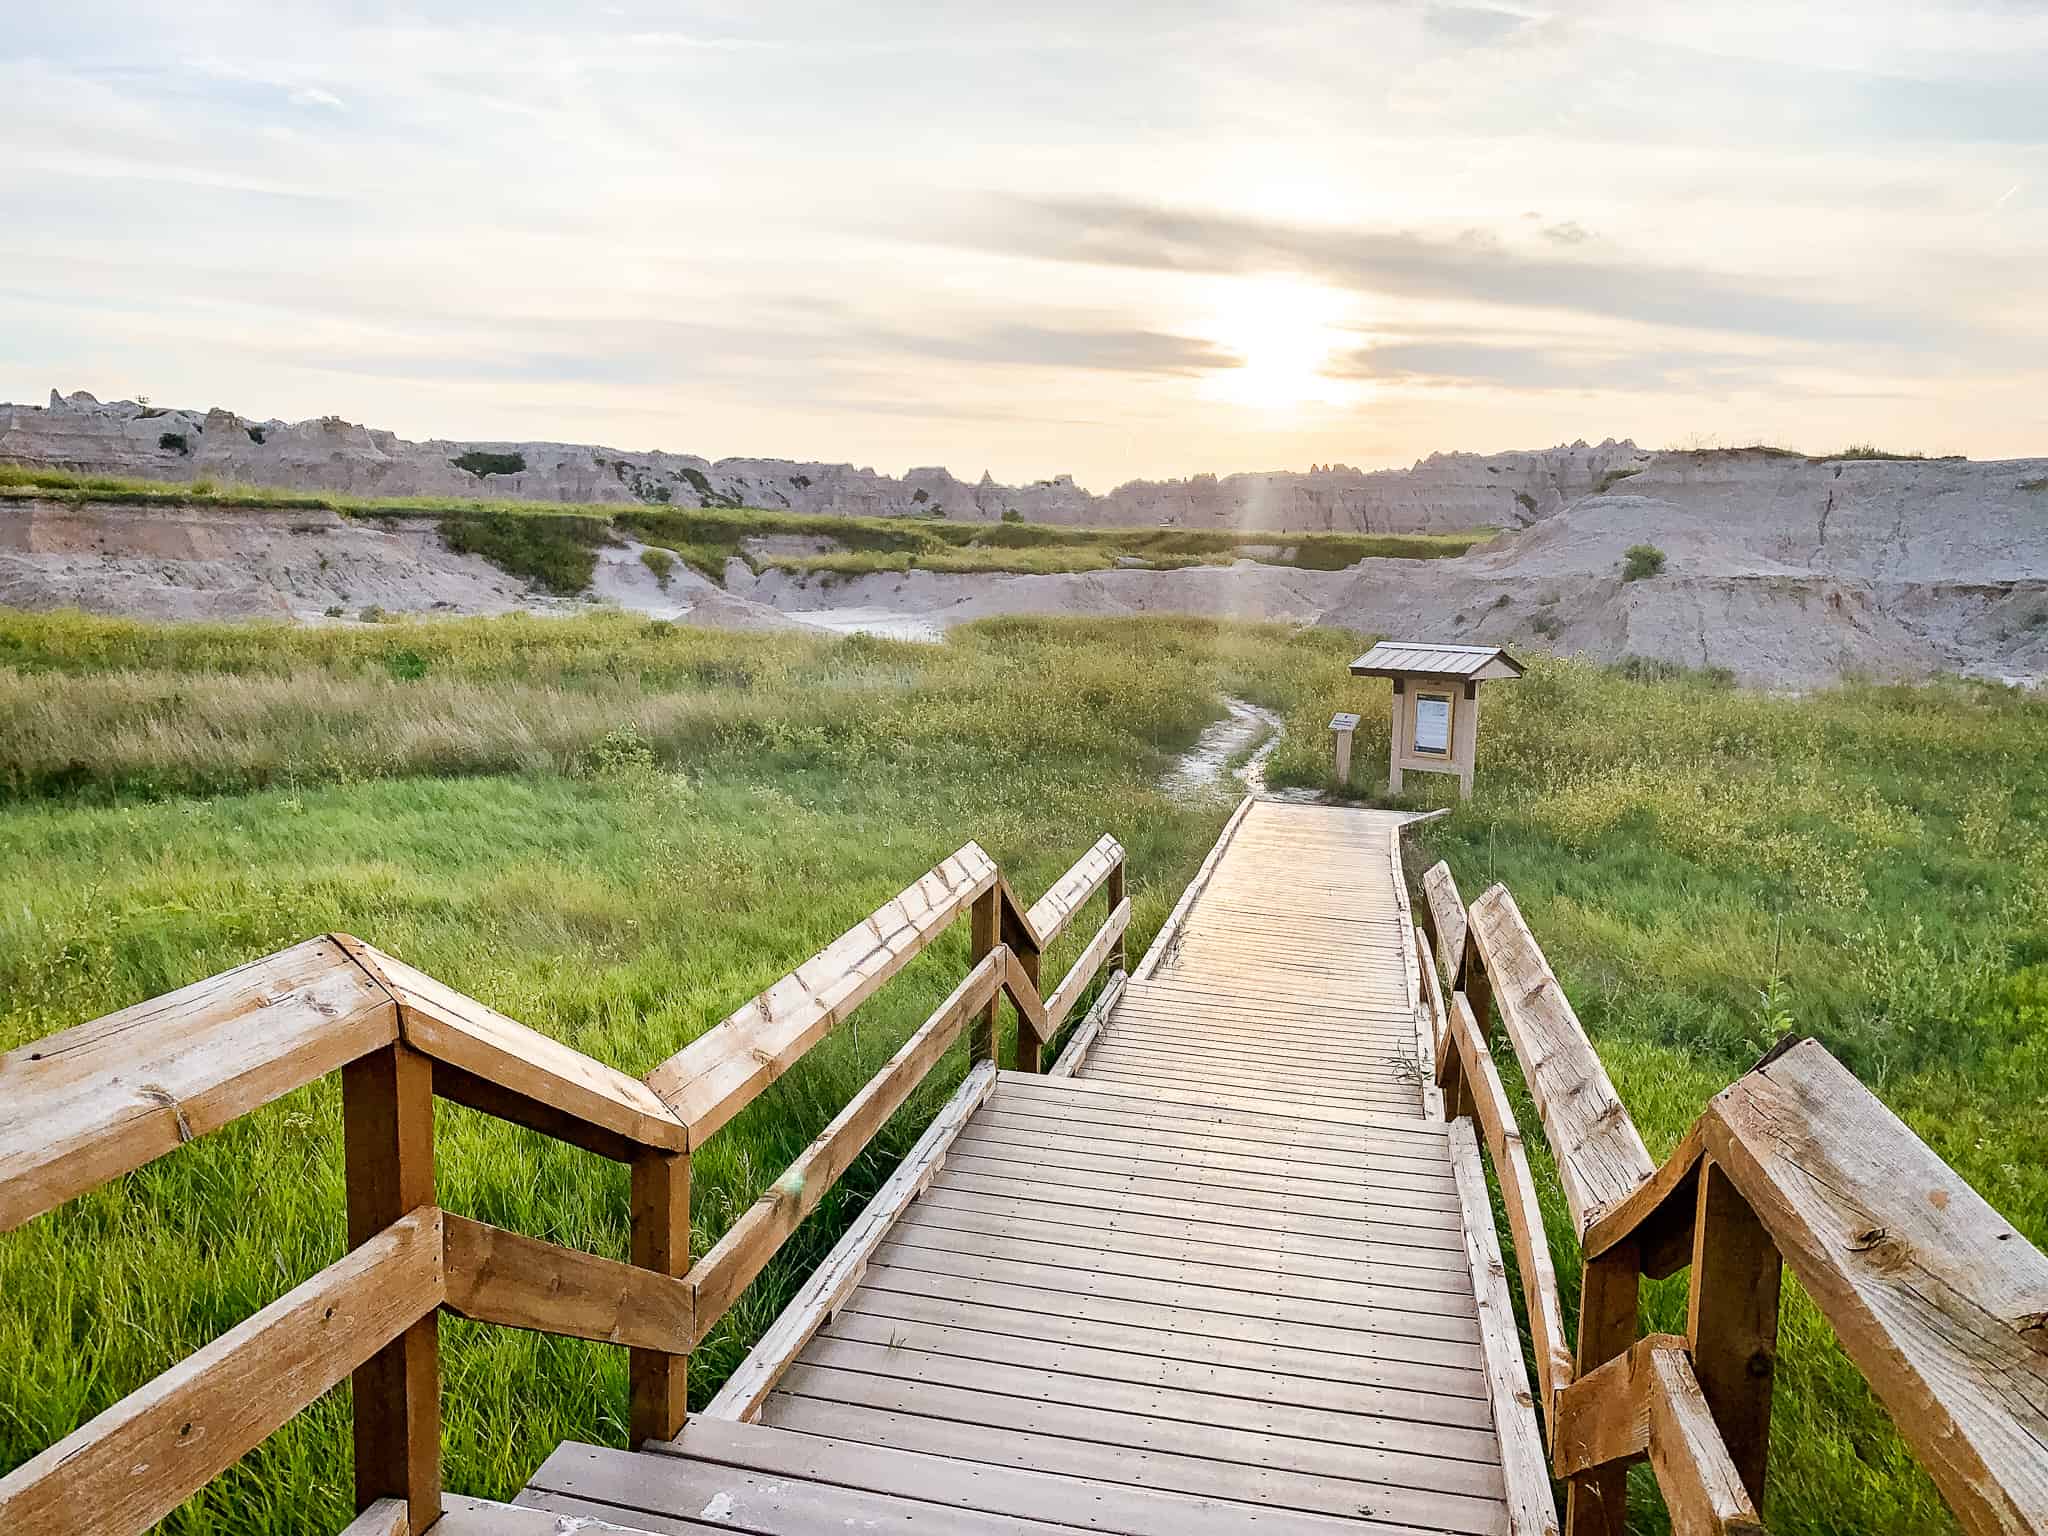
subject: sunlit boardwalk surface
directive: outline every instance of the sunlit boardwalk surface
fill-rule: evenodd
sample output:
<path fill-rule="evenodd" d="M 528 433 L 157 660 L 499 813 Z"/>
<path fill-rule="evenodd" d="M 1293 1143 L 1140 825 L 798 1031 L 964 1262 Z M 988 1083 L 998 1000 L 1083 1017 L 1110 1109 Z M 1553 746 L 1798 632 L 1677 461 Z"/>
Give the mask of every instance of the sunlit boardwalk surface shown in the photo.
<path fill-rule="evenodd" d="M 1074 1077 L 1000 1072 L 848 1283 L 824 1322 L 772 1381 L 738 1382 L 672 1442 L 634 1453 L 567 1443 L 546 1462 L 518 1502 L 537 1510 L 649 1529 L 1205 1532 L 1362 1530 L 1488 1533 L 1510 1528 L 1461 1188 L 1447 1127 L 1424 1099 L 1414 955 L 1394 842 L 1401 815 L 1257 802 L 1232 827 L 1170 937 L 1139 965 Z"/>

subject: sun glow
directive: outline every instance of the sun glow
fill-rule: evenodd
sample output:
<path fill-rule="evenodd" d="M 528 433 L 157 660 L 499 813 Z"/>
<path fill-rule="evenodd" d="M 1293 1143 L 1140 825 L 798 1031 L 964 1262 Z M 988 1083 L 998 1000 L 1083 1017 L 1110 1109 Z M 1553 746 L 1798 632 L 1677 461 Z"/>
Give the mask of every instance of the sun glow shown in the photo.
<path fill-rule="evenodd" d="M 1332 404 L 1348 400 L 1356 391 L 1351 382 L 1329 376 L 1327 370 L 1343 344 L 1344 296 L 1298 278 L 1274 276 L 1231 280 L 1217 286 L 1207 333 L 1220 345 L 1245 359 L 1240 367 L 1211 373 L 1208 382 L 1215 395 L 1232 403 L 1264 409 L 1283 409 L 1315 403 Z"/>

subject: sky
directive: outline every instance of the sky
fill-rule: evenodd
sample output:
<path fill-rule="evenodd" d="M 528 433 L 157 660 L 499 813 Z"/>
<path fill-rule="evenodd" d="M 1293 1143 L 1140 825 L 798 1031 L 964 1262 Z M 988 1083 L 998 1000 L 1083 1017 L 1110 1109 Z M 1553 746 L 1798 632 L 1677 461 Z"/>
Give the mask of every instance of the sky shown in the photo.
<path fill-rule="evenodd" d="M 992 473 L 1012 483 L 1068 473 L 1098 492 L 1127 479 L 1340 463 L 1382 468 L 1428 455 L 1631 437 L 1645 447 L 1852 444 L 1986 458 L 2048 454 L 2048 2 L 1569 0 L 1549 7 L 1419 3 L 940 3 L 615 5 L 0 3 L 0 399 L 40 403 L 51 387 L 293 419 L 332 413 L 418 438 L 536 439 Z"/>

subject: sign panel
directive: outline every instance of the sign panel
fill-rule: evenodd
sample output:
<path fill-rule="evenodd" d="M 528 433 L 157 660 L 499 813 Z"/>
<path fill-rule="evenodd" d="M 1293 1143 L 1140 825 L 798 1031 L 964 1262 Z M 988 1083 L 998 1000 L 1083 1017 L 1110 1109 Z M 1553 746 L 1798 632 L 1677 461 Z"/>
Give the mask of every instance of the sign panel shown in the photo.
<path fill-rule="evenodd" d="M 1418 753 L 1439 756 L 1448 756 L 1450 748 L 1452 701 L 1448 694 L 1418 693 L 1415 700 L 1414 750 Z"/>
<path fill-rule="evenodd" d="M 1360 722 L 1360 716 L 1355 713 L 1337 713 L 1330 721 L 1329 728 L 1334 731 L 1341 732 L 1351 732 L 1355 731 Z"/>

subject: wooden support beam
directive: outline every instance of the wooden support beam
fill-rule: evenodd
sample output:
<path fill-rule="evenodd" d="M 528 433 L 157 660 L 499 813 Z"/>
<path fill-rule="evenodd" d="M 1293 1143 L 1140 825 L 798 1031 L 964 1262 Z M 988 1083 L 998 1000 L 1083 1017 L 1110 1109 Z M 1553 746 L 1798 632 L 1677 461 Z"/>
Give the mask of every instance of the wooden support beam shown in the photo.
<path fill-rule="evenodd" d="M 1580 1385 L 1636 1344 L 1639 1328 L 1640 1267 L 1632 1243 L 1615 1244 L 1597 1259 L 1587 1262 L 1582 1272 L 1576 1374 Z M 1626 1536 L 1626 1467 L 1606 1465 L 1570 1478 L 1565 1524 L 1566 1536 Z M 1553 1437 L 1554 1447 L 1563 1434 L 1561 1427 Z"/>
<path fill-rule="evenodd" d="M 647 1085 L 456 991 L 423 972 L 346 934 L 332 936 L 397 999 L 401 1037 L 414 1049 L 494 1087 L 494 1112 L 550 1132 L 566 1115 L 608 1134 L 637 1144 L 679 1150 L 685 1145 L 684 1127 Z"/>
<path fill-rule="evenodd" d="M 996 864 L 977 844 L 969 843 L 831 944 L 648 1074 L 647 1084 L 688 1129 L 687 1147 L 695 1148 L 787 1070 L 1000 880 Z"/>
<path fill-rule="evenodd" d="M 631 1261 L 638 1268 L 677 1279 L 686 1276 L 691 1266 L 692 1240 L 691 1199 L 692 1169 L 690 1155 L 647 1151 L 634 1161 L 631 1172 Z M 693 1293 L 691 1326 L 682 1347 L 634 1349 L 629 1355 L 629 1442 L 635 1446 L 649 1440 L 666 1441 L 679 1434 L 687 1416 L 688 1350 L 695 1336 Z"/>
<path fill-rule="evenodd" d="M 977 970 L 1000 943 L 1000 895 L 992 886 L 972 904 L 970 926 L 970 960 Z M 968 1053 L 972 1062 L 995 1061 L 997 1049 L 998 1000 L 992 993 L 970 1029 Z"/>
<path fill-rule="evenodd" d="M 1089 1052 L 1101 1037 L 1127 983 L 1127 976 L 1122 970 L 1113 972 L 1087 1015 L 1071 1036 L 1047 1075 L 1068 1078 L 1074 1077 L 1085 1063 Z"/>
<path fill-rule="evenodd" d="M 1808 1040 L 1749 1073 L 1712 1101 L 1704 1129 L 1707 1151 L 1747 1202 L 1946 1498 L 1963 1530 L 1980 1533 L 2048 1530 L 2048 1295 L 2048 1259 L 1817 1043 Z"/>
<path fill-rule="evenodd" d="M 790 1364 L 863 1278 L 868 1261 L 898 1218 L 935 1178 L 955 1137 L 994 1090 L 998 1076 L 994 1062 L 983 1061 L 972 1066 L 963 1082 L 885 1184 L 769 1328 L 705 1410 L 706 1418 L 751 1420 Z"/>
<path fill-rule="evenodd" d="M 1649 1455 L 1671 1522 L 1673 1536 L 1764 1536 L 1765 1527 L 1717 1430 L 1717 1425 L 1683 1352 L 1663 1348 L 1652 1354 L 1649 1399 Z"/>
<path fill-rule="evenodd" d="M 999 937 L 1011 953 L 1010 980 L 1005 988 L 1019 1014 L 1019 1026 L 1015 1032 L 1014 1063 L 1016 1070 L 1037 1073 L 1043 1070 L 1043 1050 L 1052 1032 L 1046 1028 L 1040 986 L 1041 946 L 1038 935 L 1024 910 L 1018 906 L 1005 881 L 999 880 Z"/>
<path fill-rule="evenodd" d="M 695 1339 L 699 1343 L 882 1126 L 922 1080 L 974 1013 L 995 994 L 1013 957 L 1001 946 L 985 958 L 791 1165 L 726 1232 L 691 1273 L 690 1284 L 696 1296 Z"/>
<path fill-rule="evenodd" d="M 1119 845 L 1115 863 L 1105 881 L 1105 893 L 1106 903 L 1112 912 L 1126 904 L 1126 859 Z M 1116 972 L 1127 971 L 1126 929 L 1119 929 L 1110 958 L 1111 969 Z"/>
<path fill-rule="evenodd" d="M 1597 1258 L 1617 1242 L 1628 1240 L 1637 1248 L 1644 1277 L 1661 1280 L 1691 1264 L 1697 1199 L 1696 1180 L 1703 1153 L 1702 1124 L 1696 1121 L 1650 1181 L 1622 1200 L 1604 1209 L 1589 1225 L 1581 1241 L 1586 1258 Z"/>
<path fill-rule="evenodd" d="M 686 1282 L 639 1266 L 564 1247 L 446 1212 L 444 1216 L 446 1310 L 477 1321 L 672 1354 L 686 1354 L 692 1338 L 693 1294 Z"/>
<path fill-rule="evenodd" d="M 362 1247 L 411 1212 L 435 1206 L 433 1061 L 400 1041 L 343 1068 L 344 1141 L 347 1188 L 347 1238 L 352 1249 Z M 440 1394 L 437 1312 L 430 1310 L 353 1371 L 356 1505 L 359 1511 L 388 1496 L 405 1500 L 411 1529 L 424 1531 L 440 1513 Z M 437 1212 L 435 1272 L 441 1272 Z"/>
<path fill-rule="evenodd" d="M 1665 1499 L 1675 1536 L 1762 1536 L 1763 1526 L 1694 1377 L 1684 1338 L 1655 1334 L 1637 1341 L 1629 1350 L 1571 1386 L 1560 1396 L 1552 1464 L 1560 1474 L 1575 1475 L 1575 1489 L 1589 1470 L 1602 1468 L 1619 1480 L 1627 1464 L 1648 1456 Z"/>
<path fill-rule="evenodd" d="M 1782 1264 L 1775 1244 L 1748 1204 L 1716 1163 L 1707 1159 L 1697 1183 L 1696 1217 L 1690 1277 L 1688 1332 L 1693 1372 L 1752 1503 L 1763 1503 L 1777 1343 Z"/>
<path fill-rule="evenodd" d="M 403 1340 L 423 1316 L 431 1321 L 443 1295 L 441 1211 L 430 1206 L 408 1215 L 0 1479 L 0 1530 L 11 1532 L 87 1532 L 107 1536 L 144 1532 L 394 1339 Z M 358 1398 L 359 1424 L 367 1406 Z"/>
<path fill-rule="evenodd" d="M 405 1503 L 396 1499 L 385 1499 L 378 1501 L 360 1513 L 341 1531 L 340 1536 L 411 1536 Z"/>

